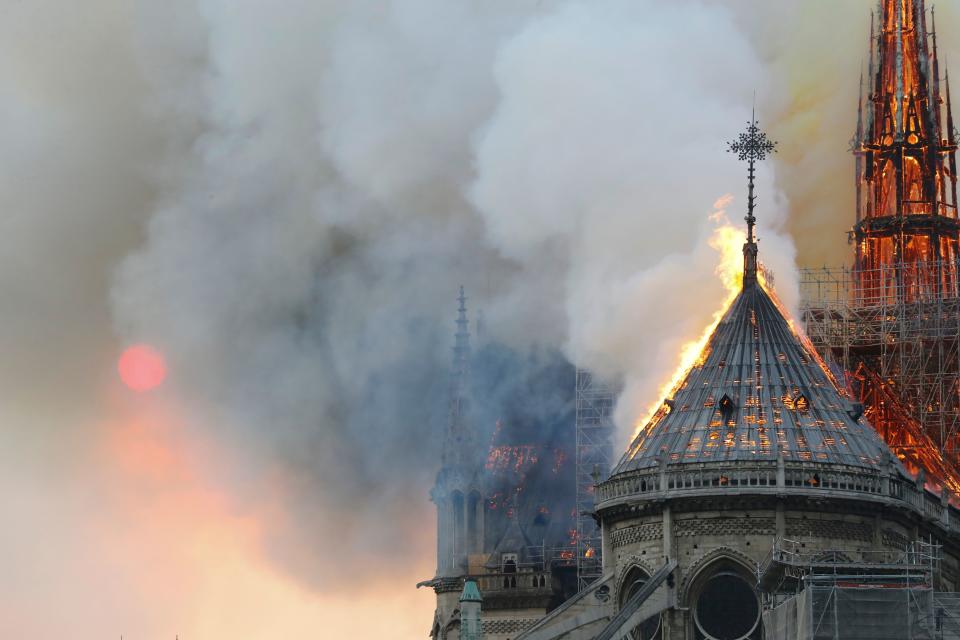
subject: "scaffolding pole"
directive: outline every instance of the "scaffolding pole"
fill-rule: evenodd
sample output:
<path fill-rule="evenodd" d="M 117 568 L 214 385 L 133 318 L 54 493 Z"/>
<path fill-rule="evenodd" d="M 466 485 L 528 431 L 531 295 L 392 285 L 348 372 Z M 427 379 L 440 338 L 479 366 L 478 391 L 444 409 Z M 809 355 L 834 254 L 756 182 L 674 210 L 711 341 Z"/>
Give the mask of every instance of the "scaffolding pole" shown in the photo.
<path fill-rule="evenodd" d="M 614 393 L 610 387 L 597 379 L 588 371 L 578 368 L 576 377 L 576 556 L 578 587 L 580 591 L 601 576 L 602 568 L 600 531 L 592 515 L 595 507 L 594 488 L 598 478 L 605 479 L 610 473 L 612 452 Z"/>

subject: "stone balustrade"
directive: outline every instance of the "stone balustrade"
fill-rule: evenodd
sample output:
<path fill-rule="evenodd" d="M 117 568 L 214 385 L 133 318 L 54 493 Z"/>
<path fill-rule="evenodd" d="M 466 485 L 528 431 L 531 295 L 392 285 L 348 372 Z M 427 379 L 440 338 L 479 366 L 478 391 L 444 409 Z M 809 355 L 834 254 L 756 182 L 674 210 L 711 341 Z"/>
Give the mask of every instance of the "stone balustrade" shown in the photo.
<path fill-rule="evenodd" d="M 861 499 L 866 495 L 876 500 L 898 504 L 955 533 L 960 533 L 960 512 L 940 496 L 918 486 L 917 482 L 904 478 L 897 472 L 868 471 L 857 467 L 845 468 L 830 464 L 764 461 L 749 463 L 670 465 L 659 468 L 640 469 L 619 474 L 596 486 L 596 505 L 600 508 L 634 500 L 656 500 L 679 497 L 732 494 L 817 495 L 825 497 L 846 497 Z"/>
<path fill-rule="evenodd" d="M 552 593 L 551 575 L 549 571 L 516 571 L 518 572 L 491 573 L 474 576 L 477 581 L 480 591 L 485 594 L 495 591 L 519 591 L 534 595 Z"/>

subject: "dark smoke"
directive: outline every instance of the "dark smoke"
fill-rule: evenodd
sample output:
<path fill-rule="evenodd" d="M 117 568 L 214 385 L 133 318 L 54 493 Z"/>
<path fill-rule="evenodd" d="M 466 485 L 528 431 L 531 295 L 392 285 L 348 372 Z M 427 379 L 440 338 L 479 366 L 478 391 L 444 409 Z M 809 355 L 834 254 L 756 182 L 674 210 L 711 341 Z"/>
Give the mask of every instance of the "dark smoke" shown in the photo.
<path fill-rule="evenodd" d="M 285 2 L 33 0 L 5 3 L 0 12 L 0 212 L 1 404 L 5 444 L 0 474 L 9 525 L 0 536 L 10 577 L 0 609 L 0 637 L 115 637 L 118 624 L 152 637 L 226 637 L 226 630 L 189 617 L 196 596 L 209 603 L 203 580 L 181 580 L 203 562 L 171 552 L 179 541 L 140 524 L 173 489 L 150 475 L 150 489 L 126 502 L 108 469 L 132 462 L 114 455 L 103 429 L 134 433 L 118 406 L 138 403 L 120 391 L 112 368 L 123 345 L 144 340 L 166 353 L 171 369 L 168 385 L 141 404 L 172 406 L 201 485 L 221 492 L 229 514 L 258 522 L 273 567 L 321 600 L 374 577 L 412 585 L 432 561 L 434 521 L 427 495 L 438 466 L 457 286 L 464 283 L 488 323 L 477 353 L 478 422 L 511 444 L 568 439 L 571 362 L 620 378 L 628 392 L 619 412 L 624 433 L 652 399 L 683 343 L 698 335 L 722 299 L 707 219 L 718 197 L 734 194 L 728 217 L 738 225 L 745 192 L 743 168 L 724 154 L 725 142 L 744 126 L 756 89 L 758 115 L 782 150 L 760 175 L 760 251 L 789 290 L 796 237 L 799 263 L 844 261 L 853 165 L 844 145 L 853 131 L 858 64 L 863 58 L 870 1 L 434 0 L 290 0 Z M 960 10 L 940 2 L 938 19 L 944 58 L 960 56 Z M 525 480 L 554 496 L 554 478 L 540 462 Z M 354 600 L 379 607 L 383 601 L 358 587 Z"/>

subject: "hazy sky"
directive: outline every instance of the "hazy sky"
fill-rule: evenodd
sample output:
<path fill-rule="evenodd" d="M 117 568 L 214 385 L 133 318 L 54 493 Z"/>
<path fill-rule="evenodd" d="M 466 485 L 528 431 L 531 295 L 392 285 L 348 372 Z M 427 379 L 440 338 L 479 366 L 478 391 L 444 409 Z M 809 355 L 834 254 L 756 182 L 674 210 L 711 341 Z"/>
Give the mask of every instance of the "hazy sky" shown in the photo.
<path fill-rule="evenodd" d="M 233 639 L 426 637 L 432 613 L 433 594 L 413 587 L 434 572 L 434 515 L 427 496 L 435 471 L 458 284 L 485 315 L 485 337 L 523 353 L 538 346 L 560 349 L 573 361 L 621 378 L 628 390 L 617 412 L 623 433 L 629 431 L 676 364 L 680 345 L 700 334 L 725 296 L 712 239 L 720 229 L 741 227 L 746 171 L 724 149 L 746 124 L 755 92 L 758 117 L 781 151 L 759 174 L 759 248 L 788 304 L 795 301 L 794 265 L 844 264 L 853 216 L 853 161 L 846 148 L 854 130 L 859 70 L 866 58 L 870 0 L 796 0 L 284 0 L 9 0 L 0 6 L 0 422 L 0 503 L 8 509 L 0 539 L 0 637 Z M 126 345 L 143 342 L 164 353 L 169 377 L 157 390 L 136 394 L 120 384 L 115 364 Z M 937 15 L 943 59 L 960 60 L 960 9 L 942 2 Z"/>

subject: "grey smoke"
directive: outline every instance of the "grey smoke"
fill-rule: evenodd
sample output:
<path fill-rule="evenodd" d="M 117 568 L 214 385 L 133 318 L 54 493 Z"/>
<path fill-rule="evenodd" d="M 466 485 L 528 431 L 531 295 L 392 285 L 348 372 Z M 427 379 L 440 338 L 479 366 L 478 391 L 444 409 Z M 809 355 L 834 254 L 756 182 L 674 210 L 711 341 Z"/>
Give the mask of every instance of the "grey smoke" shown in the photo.
<path fill-rule="evenodd" d="M 865 54 L 867 2 L 525 1 L 466 0 L 230 2 L 226 0 L 70 3 L 36 0 L 0 9 L 0 139 L 0 293 L 4 432 L 11 444 L 1 457 L 15 526 L 0 537 L 0 548 L 41 556 L 35 529 L 48 531 L 41 548 L 59 550 L 47 572 L 84 553 L 72 532 L 99 516 L 76 506 L 101 489 L 94 464 L 86 458 L 92 428 L 110 416 L 109 402 L 100 399 L 118 351 L 128 341 L 148 341 L 164 351 L 172 365 L 169 383 L 158 396 L 182 410 L 189 434 L 215 444 L 223 459 L 206 470 L 241 515 L 278 499 L 267 487 L 282 477 L 284 521 L 265 521 L 267 552 L 279 568 L 318 593 L 334 592 L 348 573 L 357 582 L 380 573 L 411 584 L 434 529 L 427 494 L 437 462 L 457 285 L 467 285 L 471 310 L 484 308 L 486 341 L 514 350 L 520 363 L 538 349 L 561 349 L 569 360 L 622 380 L 628 392 L 618 411 L 624 433 L 647 405 L 681 344 L 704 327 L 722 298 L 707 218 L 719 196 L 735 194 L 727 215 L 739 226 L 744 197 L 744 168 L 723 150 L 748 119 L 754 89 L 760 119 L 781 142 L 781 154 L 760 175 L 761 256 L 775 269 L 782 296 L 791 304 L 795 237 L 801 259 L 842 261 L 851 165 L 842 144 L 852 130 L 858 62 Z M 937 9 L 945 56 L 960 53 L 960 13 L 948 5 Z M 23 609 L 44 595 L 45 572 L 13 562 L 17 583 L 40 585 L 18 597 Z M 329 540 L 354 563 L 330 562 Z M 80 586 L 85 572 L 76 571 L 65 582 Z M 90 609 L 72 587 L 76 609 Z M 147 625 L 135 610 L 125 618 Z"/>
<path fill-rule="evenodd" d="M 435 466 L 437 425 L 441 421 L 452 294 L 463 280 L 487 313 L 492 338 L 523 349 L 540 342 L 565 347 L 572 359 L 625 379 L 629 395 L 620 412 L 629 420 L 662 379 L 678 328 L 697 331 L 720 303 L 719 288 L 710 284 L 715 255 L 704 243 L 712 201 L 743 183 L 743 168 L 722 154 L 725 138 L 736 134 L 746 115 L 744 104 L 762 67 L 744 38 L 728 38 L 706 61 L 686 44 L 737 31 L 728 12 L 696 5 L 616 2 L 540 4 L 456 3 L 313 5 L 282 12 L 263 6 L 204 5 L 206 47 L 189 122 L 201 122 L 201 134 L 167 160 L 176 164 L 148 224 L 145 244 L 122 264 L 113 293 L 115 318 L 124 336 L 153 342 L 169 355 L 172 368 L 171 391 L 187 408 L 193 423 L 236 452 L 237 464 L 225 482 L 253 493 L 275 465 L 294 470 L 292 529 L 272 532 L 289 568 L 322 587 L 341 575 L 311 539 L 343 537 L 379 572 L 393 534 L 374 525 L 390 506 L 409 503 L 417 516 L 429 516 L 425 489 Z M 784 210 L 768 206 L 768 247 L 788 243 L 775 235 Z M 770 179 L 764 179 L 769 203 L 776 197 Z"/>

